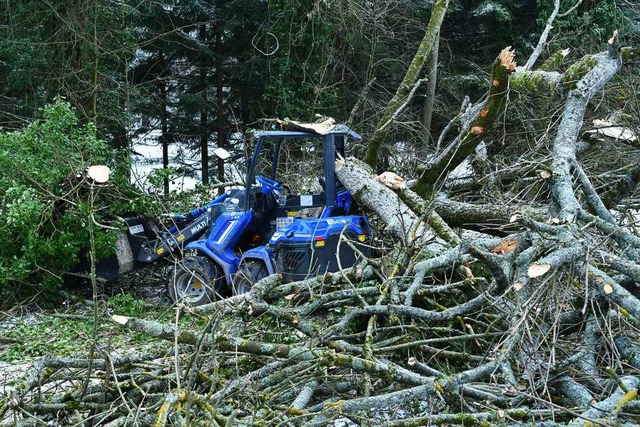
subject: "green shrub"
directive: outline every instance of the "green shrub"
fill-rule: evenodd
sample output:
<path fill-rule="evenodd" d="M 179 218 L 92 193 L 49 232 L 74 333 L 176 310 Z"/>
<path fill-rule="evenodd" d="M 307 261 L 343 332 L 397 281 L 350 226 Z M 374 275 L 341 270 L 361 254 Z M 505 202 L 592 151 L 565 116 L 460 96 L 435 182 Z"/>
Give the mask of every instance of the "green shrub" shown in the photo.
<path fill-rule="evenodd" d="M 132 295 L 128 293 L 121 293 L 123 294 L 118 294 L 110 298 L 107 304 L 113 310 L 115 314 L 128 316 L 131 317 L 142 317 L 142 316 L 146 309 L 144 301 L 136 298 Z"/>
<path fill-rule="evenodd" d="M 105 220 L 108 211 L 125 211 L 141 199 L 128 189 L 128 183 L 115 177 L 106 185 L 96 186 L 93 191 L 82 173 L 88 166 L 100 164 L 116 169 L 114 151 L 104 142 L 98 139 L 93 124 L 82 124 L 67 102 L 59 100 L 43 110 L 43 118 L 18 131 L 0 134 L 0 231 L 4 238 L 4 244 L 0 246 L 0 297 L 6 298 L 8 293 L 38 285 L 38 291 L 55 289 L 62 281 L 62 273 L 78 261 L 77 254 L 89 241 L 89 225 L 94 217 L 96 223 Z M 108 255 L 114 246 L 115 234 L 111 230 L 96 226 L 95 237 L 97 253 L 103 256 Z"/>

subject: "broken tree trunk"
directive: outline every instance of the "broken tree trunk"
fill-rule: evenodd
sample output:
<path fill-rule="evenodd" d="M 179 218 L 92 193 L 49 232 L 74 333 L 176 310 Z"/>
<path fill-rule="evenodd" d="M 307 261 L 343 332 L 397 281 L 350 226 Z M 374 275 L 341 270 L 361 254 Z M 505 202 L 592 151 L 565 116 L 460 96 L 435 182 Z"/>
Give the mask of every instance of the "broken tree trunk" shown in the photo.
<path fill-rule="evenodd" d="M 470 117 L 465 121 L 469 124 L 464 127 L 459 136 L 431 161 L 419 178 L 415 188 L 416 192 L 424 198 L 430 199 L 439 182 L 448 173 L 457 167 L 468 155 L 472 153 L 481 141 L 488 129 L 505 108 L 508 89 L 508 83 L 509 77 L 515 70 L 514 54 L 510 48 L 505 48 L 498 57 L 494 65 L 492 75 L 491 88 L 485 101 L 469 109 Z"/>

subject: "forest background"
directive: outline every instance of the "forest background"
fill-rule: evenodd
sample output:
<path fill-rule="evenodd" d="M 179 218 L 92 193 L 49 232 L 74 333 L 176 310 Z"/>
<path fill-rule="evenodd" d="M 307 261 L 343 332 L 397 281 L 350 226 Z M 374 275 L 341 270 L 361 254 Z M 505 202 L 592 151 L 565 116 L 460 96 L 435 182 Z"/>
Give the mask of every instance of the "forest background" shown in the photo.
<path fill-rule="evenodd" d="M 432 10 L 432 1 L 169 1 L 79 1 L 63 2 L 7 0 L 0 7 L 0 125 L 4 131 L 19 129 L 42 115 L 43 107 L 60 96 L 72 105 L 83 123 L 93 123 L 99 137 L 116 149 L 129 147 L 132 140 L 153 132 L 159 144 L 186 143 L 193 148 L 193 156 L 201 159 L 202 182 L 224 181 L 223 164 L 211 159 L 212 147 L 234 148 L 247 128 L 267 128 L 275 117 L 312 121 L 316 114 L 334 117 L 366 136 L 371 136 L 389 100 L 403 78 L 421 40 Z M 553 8 L 553 0 L 529 1 L 455 1 L 450 4 L 440 34 L 437 67 L 422 67 L 421 74 L 437 71 L 430 84 L 437 84 L 437 98 L 426 97 L 427 85 L 422 85 L 394 127 L 392 140 L 385 144 L 390 156 L 380 156 L 380 169 L 397 168 L 403 174 L 415 170 L 416 160 L 433 151 L 433 137 L 457 114 L 466 95 L 474 102 L 485 94 L 492 62 L 503 47 L 512 46 L 522 66 L 533 50 Z M 637 37 L 637 11 L 634 2 L 586 1 L 555 22 L 551 39 L 545 45 L 542 61 L 560 49 L 571 49 L 570 58 L 576 58 L 602 44 L 619 28 L 624 44 L 633 45 Z M 398 161 L 402 151 L 410 154 Z"/>

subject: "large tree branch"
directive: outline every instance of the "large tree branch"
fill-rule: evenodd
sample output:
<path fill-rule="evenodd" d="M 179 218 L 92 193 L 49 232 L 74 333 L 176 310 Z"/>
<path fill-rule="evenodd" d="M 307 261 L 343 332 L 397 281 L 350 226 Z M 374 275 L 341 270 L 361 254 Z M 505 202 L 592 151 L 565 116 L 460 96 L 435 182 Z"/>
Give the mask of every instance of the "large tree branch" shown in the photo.
<path fill-rule="evenodd" d="M 479 231 L 493 235 L 505 235 L 513 232 L 519 229 L 519 226 L 510 221 L 511 217 L 516 209 L 508 206 L 493 204 L 474 204 L 456 201 L 443 197 L 439 197 L 434 200 L 434 209 L 449 226 L 462 228 Z"/>
<path fill-rule="evenodd" d="M 560 6 L 560 0 L 554 0 L 554 7 L 551 14 L 548 19 L 545 28 L 542 33 L 539 39 L 538 43 L 536 47 L 530 56 L 527 62 L 524 67 L 524 70 L 527 71 L 532 69 L 540 54 L 541 54 L 550 32 L 553 27 L 553 23 L 558 15 Z"/>
<path fill-rule="evenodd" d="M 551 187 L 554 214 L 562 221 L 573 221 L 581 207 L 575 195 L 572 180 L 572 166 L 576 159 L 576 144 L 587 107 L 589 102 L 619 70 L 621 65 L 621 58 L 618 47 L 616 33 L 609 41 L 609 51 L 595 56 L 596 64 L 587 74 L 578 81 L 575 87 L 569 92 L 567 101 L 557 132 L 553 147 L 553 153 Z"/>
<path fill-rule="evenodd" d="M 509 84 L 510 88 L 520 91 L 528 91 L 534 93 L 552 93 L 559 92 L 563 78 L 563 74 L 555 71 L 546 71 L 536 70 L 534 71 L 519 71 L 515 73 L 510 77 Z"/>

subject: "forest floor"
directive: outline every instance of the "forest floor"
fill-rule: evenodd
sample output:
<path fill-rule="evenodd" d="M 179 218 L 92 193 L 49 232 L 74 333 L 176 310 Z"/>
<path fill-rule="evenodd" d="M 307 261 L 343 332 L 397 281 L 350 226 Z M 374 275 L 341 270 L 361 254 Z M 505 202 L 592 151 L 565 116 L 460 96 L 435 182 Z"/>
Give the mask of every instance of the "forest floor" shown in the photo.
<path fill-rule="evenodd" d="M 88 354 L 94 326 L 93 317 L 95 312 L 90 283 L 75 282 L 64 286 L 59 292 L 59 299 L 53 306 L 45 307 L 27 302 L 0 311 L 0 394 L 10 391 L 18 378 L 38 359 L 46 355 L 65 357 L 84 357 Z M 174 314 L 165 290 L 163 268 L 147 268 L 127 275 L 118 280 L 100 285 L 98 303 L 97 345 L 107 347 L 112 351 L 142 350 L 157 343 L 141 334 L 115 327 L 110 320 L 110 315 L 115 314 L 134 316 L 151 320 L 170 320 Z"/>

